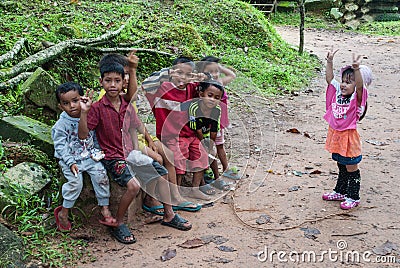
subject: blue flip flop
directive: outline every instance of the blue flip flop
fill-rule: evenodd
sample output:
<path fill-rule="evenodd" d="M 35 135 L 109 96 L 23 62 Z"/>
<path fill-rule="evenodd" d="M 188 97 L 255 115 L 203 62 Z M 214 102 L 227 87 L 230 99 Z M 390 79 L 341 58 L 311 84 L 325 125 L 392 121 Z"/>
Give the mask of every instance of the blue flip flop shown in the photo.
<path fill-rule="evenodd" d="M 157 215 L 163 216 L 164 214 L 164 212 L 160 212 L 157 210 L 163 209 L 165 208 L 161 205 L 157 206 L 149 207 L 144 204 L 142 206 L 142 209 L 146 211 L 154 214 Z"/>
<path fill-rule="evenodd" d="M 222 174 L 222 176 L 235 180 L 240 180 L 241 178 L 241 177 L 237 171 L 235 170 L 230 169 L 226 171 Z"/>
<path fill-rule="evenodd" d="M 191 205 L 195 203 L 188 201 L 180 203 L 176 206 L 173 206 L 173 210 L 176 211 L 180 210 L 183 211 L 194 212 L 199 211 L 202 207 L 202 205 L 200 204 L 196 204 L 196 207 L 188 207 L 188 205 Z"/>

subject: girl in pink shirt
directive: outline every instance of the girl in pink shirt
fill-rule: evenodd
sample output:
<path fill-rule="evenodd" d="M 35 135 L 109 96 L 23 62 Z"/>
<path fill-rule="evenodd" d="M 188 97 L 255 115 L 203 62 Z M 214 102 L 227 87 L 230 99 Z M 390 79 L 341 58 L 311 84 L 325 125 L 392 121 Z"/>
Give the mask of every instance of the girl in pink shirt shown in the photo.
<path fill-rule="evenodd" d="M 339 173 L 337 182 L 333 192 L 324 193 L 322 199 L 327 201 L 336 200 L 342 201 L 340 207 L 347 210 L 358 206 L 360 202 L 359 194 L 361 177 L 358 165 L 361 161 L 362 157 L 361 152 L 361 142 L 360 137 L 357 131 L 357 123 L 364 115 L 366 111 L 368 93 L 366 88 L 372 81 L 372 74 L 370 69 L 366 66 L 360 65 L 362 57 L 353 55 L 353 62 L 351 66 L 346 66 L 341 69 L 341 82 L 335 81 L 333 71 L 333 60 L 334 56 L 337 51 L 330 50 L 327 55 L 326 78 L 328 85 L 326 93 L 326 111 L 324 118 L 329 124 L 328 132 L 325 147 L 332 155 L 332 159 L 336 161 L 339 169 Z"/>

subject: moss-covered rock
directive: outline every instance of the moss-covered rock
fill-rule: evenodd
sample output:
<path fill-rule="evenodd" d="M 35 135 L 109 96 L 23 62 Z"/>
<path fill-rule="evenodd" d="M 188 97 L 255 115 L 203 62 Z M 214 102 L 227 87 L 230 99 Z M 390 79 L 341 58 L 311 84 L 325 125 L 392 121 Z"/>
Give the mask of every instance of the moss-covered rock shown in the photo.
<path fill-rule="evenodd" d="M 50 157 L 54 157 L 54 147 L 53 142 L 51 136 L 51 127 L 45 124 L 31 118 L 24 116 L 12 116 L 8 117 L 5 117 L 0 120 L 0 135 L 3 140 L 9 139 L 12 141 L 20 142 L 25 141 L 40 148 L 44 152 Z"/>
<path fill-rule="evenodd" d="M 0 267 L 9 268 L 17 268 L 22 267 L 20 268 L 26 267 L 23 261 L 24 249 L 23 243 L 20 238 L 7 228 L 4 225 L 0 224 Z"/>

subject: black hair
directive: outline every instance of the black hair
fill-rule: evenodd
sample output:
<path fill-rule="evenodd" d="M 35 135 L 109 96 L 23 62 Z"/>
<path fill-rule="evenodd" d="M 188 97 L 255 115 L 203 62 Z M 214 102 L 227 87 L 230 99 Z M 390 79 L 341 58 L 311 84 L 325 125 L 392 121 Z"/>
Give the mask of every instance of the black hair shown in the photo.
<path fill-rule="evenodd" d="M 121 64 L 113 62 L 114 63 L 106 64 L 100 67 L 101 78 L 103 78 L 106 73 L 115 73 L 120 74 L 123 79 L 125 76 L 125 74 L 123 66 Z"/>
<path fill-rule="evenodd" d="M 118 63 L 122 65 L 124 67 L 128 66 L 128 62 L 127 57 L 121 54 L 117 53 L 111 53 L 104 55 L 100 60 L 98 64 L 98 65 L 100 69 L 105 65 L 111 64 L 114 63 Z"/>
<path fill-rule="evenodd" d="M 72 82 L 67 82 L 58 86 L 55 92 L 56 96 L 57 102 L 60 103 L 60 95 L 63 94 L 64 94 L 70 91 L 78 91 L 78 94 L 81 96 L 85 95 L 84 94 L 83 88 L 78 83 Z"/>
<path fill-rule="evenodd" d="M 354 71 L 353 68 L 347 68 L 347 69 L 343 71 L 342 75 L 341 79 L 342 77 L 342 81 L 344 76 L 345 77 L 348 75 L 354 75 Z"/>
<path fill-rule="evenodd" d="M 212 85 L 221 90 L 222 96 L 224 93 L 224 86 L 222 84 L 215 80 L 210 80 L 212 81 L 208 81 L 200 82 L 199 87 L 199 91 L 203 92 Z"/>
<path fill-rule="evenodd" d="M 197 71 L 199 72 L 203 72 L 205 68 L 209 65 L 214 63 L 218 63 L 220 60 L 219 58 L 212 56 L 207 56 L 203 58 L 202 57 L 201 61 L 197 62 L 196 67 Z"/>
<path fill-rule="evenodd" d="M 177 58 L 172 62 L 173 66 L 174 66 L 181 63 L 185 63 L 191 65 L 192 68 L 196 67 L 195 66 L 194 62 L 189 58 L 187 57 L 181 56 Z"/>
<path fill-rule="evenodd" d="M 218 63 L 220 60 L 220 59 L 214 56 L 207 56 L 203 58 L 200 60 L 203 61 Z"/>

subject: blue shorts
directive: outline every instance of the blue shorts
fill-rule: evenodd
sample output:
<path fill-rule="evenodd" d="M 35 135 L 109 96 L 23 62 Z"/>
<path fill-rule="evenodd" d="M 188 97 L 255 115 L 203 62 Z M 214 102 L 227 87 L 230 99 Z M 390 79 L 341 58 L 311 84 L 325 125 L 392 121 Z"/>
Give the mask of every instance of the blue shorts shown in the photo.
<path fill-rule="evenodd" d="M 354 165 L 360 163 L 362 159 L 362 155 L 360 155 L 356 157 L 346 157 L 339 155 L 341 154 L 333 153 L 332 155 L 332 159 L 336 161 L 340 164 L 345 165 Z"/>
<path fill-rule="evenodd" d="M 101 161 L 106 169 L 109 173 L 112 179 L 116 182 L 121 186 L 125 187 L 130 180 L 134 177 L 130 172 L 130 171 L 127 166 L 126 161 L 121 159 L 116 159 L 108 160 L 102 159 Z"/>

